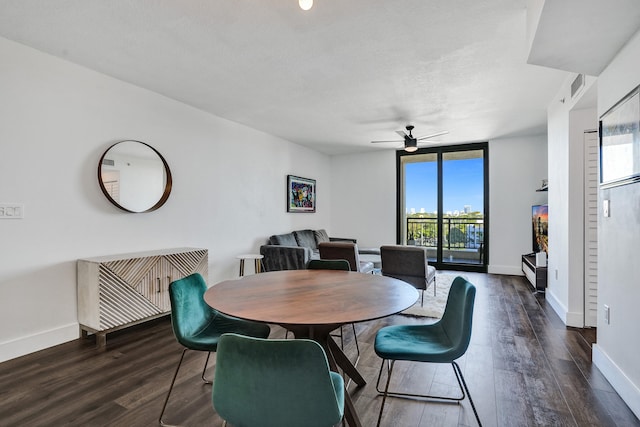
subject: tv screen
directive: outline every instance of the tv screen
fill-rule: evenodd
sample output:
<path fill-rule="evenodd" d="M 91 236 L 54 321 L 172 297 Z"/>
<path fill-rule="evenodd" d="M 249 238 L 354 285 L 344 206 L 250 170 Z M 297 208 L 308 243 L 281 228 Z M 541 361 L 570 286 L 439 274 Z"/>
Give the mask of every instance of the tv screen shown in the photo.
<path fill-rule="evenodd" d="M 536 205 L 532 206 L 532 226 L 533 248 L 533 252 L 544 252 L 548 254 L 548 205 Z"/>

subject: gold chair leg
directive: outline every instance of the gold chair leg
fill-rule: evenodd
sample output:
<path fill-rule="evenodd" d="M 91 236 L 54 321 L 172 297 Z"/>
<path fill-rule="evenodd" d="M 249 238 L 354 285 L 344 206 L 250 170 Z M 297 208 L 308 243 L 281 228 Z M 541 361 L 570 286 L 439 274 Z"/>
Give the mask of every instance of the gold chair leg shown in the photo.
<path fill-rule="evenodd" d="M 209 380 L 205 378 L 205 374 L 211 353 L 212 352 L 208 352 L 205 362 L 201 377 L 205 384 L 212 384 L 212 380 Z"/>
<path fill-rule="evenodd" d="M 165 411 L 176 380 L 177 376 L 185 355 L 188 349 L 184 348 L 181 357 L 175 372 L 171 382 L 169 390 L 165 399 L 161 413 L 159 417 L 159 425 L 166 427 L 173 427 L 173 425 L 167 423 L 163 420 L 163 416 Z M 210 358 L 211 352 L 208 352 L 205 362 L 201 377 L 203 381 L 207 384 L 212 384 L 212 381 L 205 378 L 205 372 Z"/>
<path fill-rule="evenodd" d="M 187 350 L 186 347 L 183 351 L 177 367 L 173 377 L 166 397 L 159 418 L 159 424 L 162 426 L 171 426 L 170 424 L 166 424 L 163 419 L 163 416 L 173 388 L 180 368 Z"/>

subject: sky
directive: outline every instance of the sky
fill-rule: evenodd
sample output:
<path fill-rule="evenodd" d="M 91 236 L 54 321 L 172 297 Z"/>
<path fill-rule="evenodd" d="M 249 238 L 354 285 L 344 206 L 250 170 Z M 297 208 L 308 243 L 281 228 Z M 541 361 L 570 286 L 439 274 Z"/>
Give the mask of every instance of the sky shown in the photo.
<path fill-rule="evenodd" d="M 464 211 L 465 205 L 471 205 L 471 211 L 478 211 L 483 212 L 483 158 L 478 158 L 459 160 L 448 160 L 443 163 L 443 191 L 444 195 L 443 204 L 444 212 Z M 418 214 L 423 207 L 428 214 L 437 210 L 437 162 L 429 162 L 409 163 L 405 164 L 406 190 L 406 211 L 414 207 Z"/>

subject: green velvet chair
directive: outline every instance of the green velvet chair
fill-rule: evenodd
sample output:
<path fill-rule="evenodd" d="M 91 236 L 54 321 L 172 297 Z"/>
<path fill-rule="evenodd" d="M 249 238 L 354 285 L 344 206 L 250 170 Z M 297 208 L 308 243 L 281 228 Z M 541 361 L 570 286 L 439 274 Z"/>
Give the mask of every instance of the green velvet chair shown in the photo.
<path fill-rule="evenodd" d="M 350 266 L 348 261 L 343 259 L 330 260 L 326 259 L 313 259 L 315 260 L 310 260 L 307 266 L 307 269 L 322 269 L 335 270 L 350 271 Z"/>
<path fill-rule="evenodd" d="M 340 423 L 344 413 L 344 396 L 345 390 L 343 378 L 339 374 L 330 371 L 325 352 L 317 342 L 306 339 L 262 339 L 233 334 L 226 334 L 221 337 L 218 348 L 212 398 L 214 408 L 223 419 L 234 427 L 329 427 Z"/>
<path fill-rule="evenodd" d="M 186 352 L 190 350 L 205 351 L 207 355 L 202 373 L 202 378 L 205 383 L 212 384 L 204 377 L 211 352 L 216 352 L 220 338 L 224 333 L 235 332 L 246 335 L 264 338 L 268 337 L 270 330 L 269 325 L 246 321 L 224 315 L 211 308 L 204 300 L 203 296 L 207 288 L 206 282 L 199 273 L 195 273 L 169 284 L 169 293 L 172 313 L 171 318 L 174 334 L 177 340 L 184 348 L 169 389 L 159 418 L 160 425 L 166 425 L 163 419 L 164 413 Z"/>
<path fill-rule="evenodd" d="M 317 259 L 309 261 L 306 269 L 325 269 L 332 270 L 351 271 L 349 261 L 341 259 Z M 360 356 L 359 346 L 356 333 L 355 324 L 351 323 L 352 327 L 357 354 L 358 360 Z M 341 324 L 339 334 L 332 335 L 339 338 L 340 338 L 340 344 L 341 348 L 344 348 L 344 339 L 343 326 Z"/>
<path fill-rule="evenodd" d="M 376 385 L 377 390 L 383 397 L 377 424 L 379 427 L 385 403 L 387 396 L 395 397 L 426 398 L 461 402 L 467 394 L 477 422 L 481 426 L 478 414 L 459 365 L 454 361 L 466 353 L 471 337 L 473 310 L 476 290 L 474 286 L 462 277 L 456 277 L 451 286 L 443 315 L 439 321 L 433 324 L 421 325 L 398 325 L 383 327 L 377 332 L 374 347 L 376 354 L 383 359 Z M 450 397 L 413 394 L 389 391 L 389 386 L 395 361 L 427 362 L 432 363 L 451 363 L 462 394 L 462 397 Z M 388 364 L 386 385 L 384 390 L 380 390 L 380 381 L 385 363 Z"/>

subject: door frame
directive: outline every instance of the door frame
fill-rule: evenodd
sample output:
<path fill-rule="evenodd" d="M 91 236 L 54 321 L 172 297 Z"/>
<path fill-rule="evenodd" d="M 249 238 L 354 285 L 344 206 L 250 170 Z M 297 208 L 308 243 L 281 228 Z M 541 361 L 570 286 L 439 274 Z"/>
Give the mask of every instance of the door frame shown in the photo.
<path fill-rule="evenodd" d="M 484 236 L 482 264 L 470 264 L 442 262 L 442 244 L 437 245 L 437 262 L 429 263 L 437 269 L 443 269 L 461 271 L 486 272 L 489 264 L 489 242 L 490 238 L 489 217 L 489 151 L 488 142 L 480 142 L 464 144 L 420 148 L 412 153 L 401 150 L 396 150 L 396 244 L 401 244 L 403 226 L 402 221 L 403 215 L 402 158 L 406 156 L 412 156 L 435 153 L 437 155 L 438 205 L 438 242 L 443 242 L 443 218 L 442 214 L 443 206 L 443 153 L 478 150 L 483 150 L 483 168 L 484 190 L 483 198 L 484 222 Z"/>

